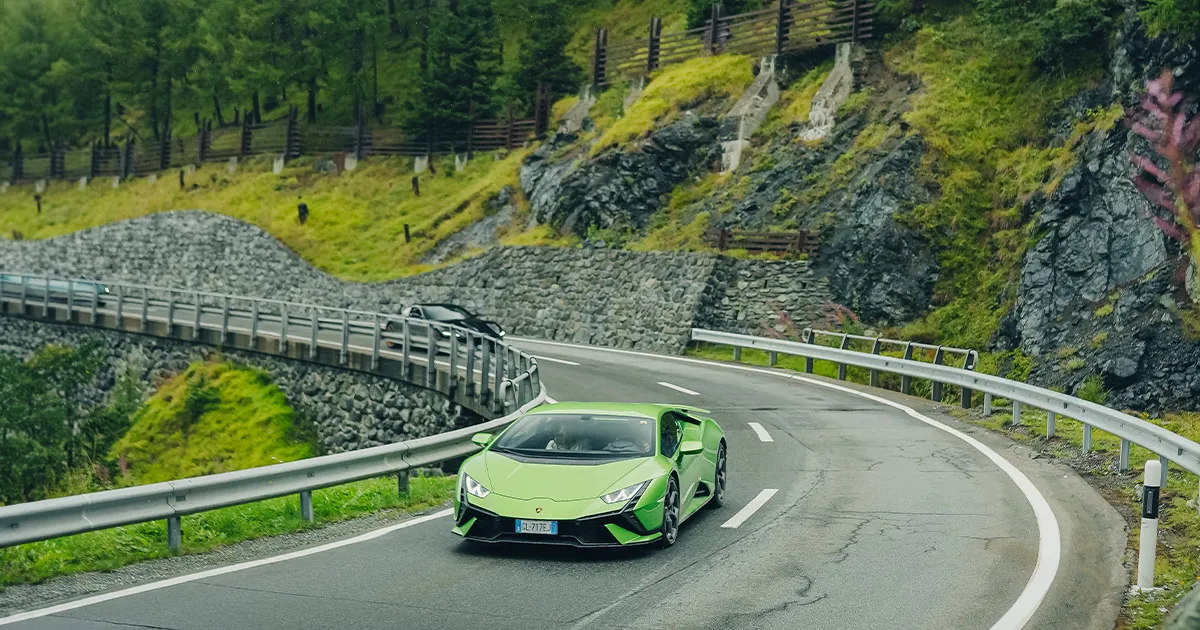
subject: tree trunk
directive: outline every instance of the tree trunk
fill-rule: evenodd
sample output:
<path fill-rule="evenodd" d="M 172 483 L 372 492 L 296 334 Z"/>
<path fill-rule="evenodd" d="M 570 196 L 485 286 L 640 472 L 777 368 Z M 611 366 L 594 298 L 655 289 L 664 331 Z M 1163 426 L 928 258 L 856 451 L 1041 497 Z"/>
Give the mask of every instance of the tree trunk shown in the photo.
<path fill-rule="evenodd" d="M 389 21 L 390 32 L 394 35 L 398 35 L 401 33 L 400 24 L 396 14 L 396 7 L 395 0 L 387 0 L 387 9 Z"/>
<path fill-rule="evenodd" d="M 423 28 L 422 41 L 420 59 L 420 69 L 423 75 L 427 71 L 428 67 L 430 26 L 431 12 L 431 0 L 424 0 L 424 14 L 422 22 Z"/>
<path fill-rule="evenodd" d="M 110 138 L 111 134 L 112 112 L 111 74 L 110 73 L 106 86 L 106 90 L 104 110 L 104 147 L 108 148 L 111 144 Z"/>
<path fill-rule="evenodd" d="M 316 114 L 318 87 L 315 75 L 309 78 L 308 86 L 307 113 L 307 120 L 310 124 L 316 122 Z"/>
<path fill-rule="evenodd" d="M 48 151 L 53 152 L 54 150 L 54 146 L 51 137 L 48 118 L 47 114 L 43 112 L 41 116 L 42 127 L 44 138 Z"/>
<path fill-rule="evenodd" d="M 251 116 L 250 121 L 251 124 L 261 124 L 261 116 L 259 92 L 255 90 L 252 95 L 252 110 L 246 115 Z"/>

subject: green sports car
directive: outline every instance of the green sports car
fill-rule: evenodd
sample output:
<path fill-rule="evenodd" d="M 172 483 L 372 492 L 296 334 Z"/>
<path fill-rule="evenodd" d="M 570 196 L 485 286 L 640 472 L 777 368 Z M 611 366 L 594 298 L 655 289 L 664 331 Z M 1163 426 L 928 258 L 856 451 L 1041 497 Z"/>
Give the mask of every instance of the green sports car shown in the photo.
<path fill-rule="evenodd" d="M 455 533 L 475 541 L 556 544 L 583 547 L 611 547 L 656 543 L 666 547 L 675 543 L 681 523 L 705 505 L 716 507 L 723 504 L 726 484 L 727 447 L 722 428 L 701 409 L 676 405 L 605 403 L 558 403 L 536 407 L 497 435 L 477 433 L 472 440 L 485 448 L 461 465 L 455 499 Z"/>

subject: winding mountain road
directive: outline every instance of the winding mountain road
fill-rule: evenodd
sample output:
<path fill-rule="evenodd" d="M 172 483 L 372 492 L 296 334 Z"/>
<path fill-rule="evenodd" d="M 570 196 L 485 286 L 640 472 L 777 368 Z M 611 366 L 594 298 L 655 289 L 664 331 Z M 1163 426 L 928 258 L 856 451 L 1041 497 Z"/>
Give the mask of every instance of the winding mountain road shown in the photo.
<path fill-rule="evenodd" d="M 512 340 L 541 359 L 543 384 L 557 399 L 680 402 L 709 409 L 726 430 L 730 451 L 728 503 L 720 510 L 704 510 L 683 526 L 679 543 L 669 550 L 592 551 L 467 545 L 450 533 L 449 510 L 412 520 L 381 533 L 298 553 L 90 598 L 88 605 L 70 602 L 9 626 L 20 630 L 160 628 L 206 630 L 341 628 L 383 629 L 680 628 L 876 629 L 1111 628 L 1120 602 L 1125 522 L 1081 479 L 1062 465 L 1034 459 L 1002 438 L 954 422 L 923 402 L 885 392 L 757 369 L 528 340 Z"/>

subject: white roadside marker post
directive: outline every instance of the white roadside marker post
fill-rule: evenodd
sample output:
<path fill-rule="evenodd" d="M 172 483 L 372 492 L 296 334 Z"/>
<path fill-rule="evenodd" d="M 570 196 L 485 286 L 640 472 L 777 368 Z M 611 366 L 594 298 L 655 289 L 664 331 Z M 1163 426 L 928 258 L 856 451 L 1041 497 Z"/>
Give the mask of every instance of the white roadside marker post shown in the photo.
<path fill-rule="evenodd" d="M 1142 518 L 1140 534 L 1137 580 L 1137 588 L 1141 590 L 1154 588 L 1154 576 L 1160 496 L 1161 464 L 1158 460 L 1148 460 L 1145 466 L 1142 508 Z"/>

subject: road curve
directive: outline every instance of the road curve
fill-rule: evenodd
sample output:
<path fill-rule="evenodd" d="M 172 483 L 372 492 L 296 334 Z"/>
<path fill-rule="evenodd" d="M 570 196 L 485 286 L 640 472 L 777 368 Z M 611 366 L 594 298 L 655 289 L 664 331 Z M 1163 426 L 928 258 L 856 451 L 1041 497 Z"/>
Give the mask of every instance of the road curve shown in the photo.
<path fill-rule="evenodd" d="M 879 402 L 845 391 L 698 362 L 530 341 L 517 343 L 542 359 L 544 385 L 557 399 L 680 402 L 707 408 L 726 430 L 730 449 L 728 504 L 719 510 L 704 510 L 685 525 L 675 548 L 611 552 L 468 546 L 451 534 L 449 516 L 426 518 L 363 541 L 296 558 L 188 580 L 162 588 L 121 596 L 8 625 L 22 630 L 72 628 L 258 629 L 263 628 L 635 628 L 905 628 L 988 629 L 1005 616 L 1028 583 L 1038 561 L 1039 529 L 1029 500 L 996 464 L 966 441 Z M 1009 457 L 1041 487 L 1053 480 L 1059 487 L 1047 494 L 1056 514 L 1064 515 L 1064 562 L 1048 598 L 1028 627 L 1085 628 L 1115 616 L 1110 581 L 1122 549 L 1119 536 L 1099 536 L 1104 544 L 1080 542 L 1098 522 L 1113 523 L 1079 479 L 1046 464 Z"/>

